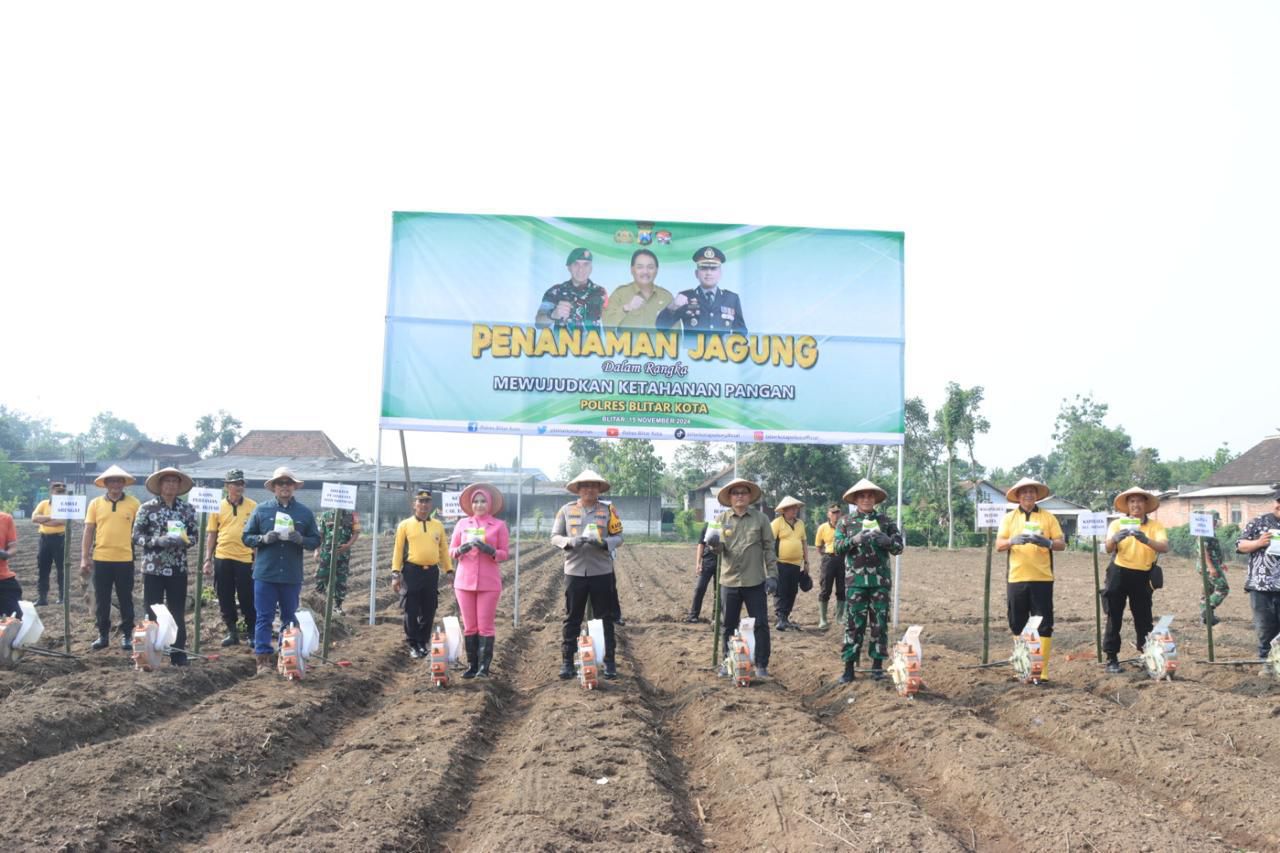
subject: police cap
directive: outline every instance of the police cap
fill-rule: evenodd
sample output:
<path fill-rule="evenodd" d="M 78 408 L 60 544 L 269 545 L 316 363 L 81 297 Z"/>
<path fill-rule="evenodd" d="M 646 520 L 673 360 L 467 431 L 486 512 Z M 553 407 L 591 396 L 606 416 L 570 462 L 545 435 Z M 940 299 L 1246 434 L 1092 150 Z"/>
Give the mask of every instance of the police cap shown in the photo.
<path fill-rule="evenodd" d="M 415 501 L 422 500 L 432 500 L 432 491 L 424 489 L 419 489 L 415 495 Z"/>
<path fill-rule="evenodd" d="M 713 246 L 706 246 L 697 250 L 693 256 L 693 260 L 700 266 L 718 266 L 724 263 L 726 258 L 723 252 L 719 249 Z"/>

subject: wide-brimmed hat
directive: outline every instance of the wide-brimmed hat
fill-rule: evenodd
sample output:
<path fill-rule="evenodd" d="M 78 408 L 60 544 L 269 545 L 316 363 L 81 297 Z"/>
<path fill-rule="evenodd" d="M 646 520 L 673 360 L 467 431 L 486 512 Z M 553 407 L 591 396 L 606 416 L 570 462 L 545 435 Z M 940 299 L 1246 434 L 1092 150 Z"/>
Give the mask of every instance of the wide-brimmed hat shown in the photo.
<path fill-rule="evenodd" d="M 785 509 L 791 507 L 803 507 L 806 505 L 797 499 L 789 495 L 787 495 L 781 500 L 775 508 L 775 513 L 780 513 Z"/>
<path fill-rule="evenodd" d="M 473 515 L 472 506 L 472 498 L 477 491 L 483 491 L 487 493 L 489 498 L 489 515 L 495 516 L 500 514 L 504 506 L 504 498 L 502 494 L 492 483 L 479 482 L 468 485 L 462 492 L 459 498 L 460 509 L 468 516 Z"/>
<path fill-rule="evenodd" d="M 1117 495 L 1113 503 L 1115 509 L 1120 512 L 1124 513 L 1128 513 L 1127 501 L 1128 497 L 1135 495 L 1143 496 L 1146 500 L 1146 511 L 1148 514 L 1153 512 L 1160 506 L 1160 501 L 1156 495 L 1140 487 L 1133 487 Z"/>
<path fill-rule="evenodd" d="M 296 486 L 302 486 L 304 482 L 295 476 L 289 467 L 285 466 L 281 466 L 276 468 L 273 472 L 272 477 L 264 482 L 265 488 L 272 489 L 277 481 L 284 479 L 291 480 Z"/>
<path fill-rule="evenodd" d="M 1036 500 L 1039 501 L 1047 498 L 1050 494 L 1050 489 L 1044 484 L 1030 477 L 1024 477 L 1006 491 L 1006 497 L 1009 502 L 1019 502 L 1018 494 L 1023 487 L 1032 486 L 1036 487 Z"/>
<path fill-rule="evenodd" d="M 730 493 L 733 489 L 741 486 L 745 486 L 749 488 L 751 492 L 749 502 L 754 503 L 760 499 L 762 495 L 762 490 L 758 485 L 748 480 L 740 478 L 736 478 L 721 488 L 717 494 L 718 501 L 722 506 L 731 507 Z"/>
<path fill-rule="evenodd" d="M 877 494 L 876 503 L 880 503 L 886 500 L 888 496 L 887 492 L 868 479 L 864 477 L 851 487 L 842 495 L 842 499 L 847 503 L 853 503 L 854 496 L 858 493 L 864 491 L 870 491 Z"/>
<path fill-rule="evenodd" d="M 171 467 L 165 467 L 154 472 L 145 480 L 146 489 L 155 495 L 160 496 L 160 483 L 163 478 L 169 476 L 176 476 L 179 480 L 178 494 L 186 494 L 193 486 L 192 478 L 178 469 Z"/>
<path fill-rule="evenodd" d="M 610 489 L 610 483 L 598 473 L 590 469 L 586 469 L 565 485 L 566 490 L 577 495 L 580 485 L 585 482 L 597 482 L 601 484 L 600 493 L 607 493 Z"/>
<path fill-rule="evenodd" d="M 125 479 L 125 485 L 131 485 L 135 483 L 136 479 L 126 471 L 117 465 L 113 464 L 105 471 L 96 478 L 94 482 L 100 488 L 106 488 L 105 483 L 106 479 L 115 477 L 119 477 Z"/>

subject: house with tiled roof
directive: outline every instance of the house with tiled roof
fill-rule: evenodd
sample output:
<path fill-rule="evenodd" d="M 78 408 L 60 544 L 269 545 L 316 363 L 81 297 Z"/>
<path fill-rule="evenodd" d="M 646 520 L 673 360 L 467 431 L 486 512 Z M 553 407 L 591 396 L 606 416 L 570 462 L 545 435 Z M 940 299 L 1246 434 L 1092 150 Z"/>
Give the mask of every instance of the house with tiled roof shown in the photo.
<path fill-rule="evenodd" d="M 1243 524 L 1252 518 L 1272 510 L 1275 484 L 1280 483 L 1280 433 L 1270 436 L 1212 474 L 1201 483 L 1191 487 L 1181 486 L 1177 493 L 1162 497 L 1161 505 L 1154 515 L 1167 527 L 1186 525 L 1191 511 L 1217 511 L 1223 523 Z"/>
<path fill-rule="evenodd" d="M 268 457 L 300 457 L 318 459 L 350 460 L 322 430 L 263 430 L 255 429 L 248 432 L 231 448 L 227 451 L 226 456 Z"/>

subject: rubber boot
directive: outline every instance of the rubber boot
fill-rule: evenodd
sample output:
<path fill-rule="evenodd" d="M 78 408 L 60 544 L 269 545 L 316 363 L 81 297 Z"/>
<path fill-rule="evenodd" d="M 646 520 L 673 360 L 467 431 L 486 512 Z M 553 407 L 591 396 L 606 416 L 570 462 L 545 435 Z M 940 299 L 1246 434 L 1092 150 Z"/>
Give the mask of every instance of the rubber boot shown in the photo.
<path fill-rule="evenodd" d="M 494 649 L 495 637 L 484 636 L 480 638 L 480 666 L 477 675 L 483 677 L 488 677 L 490 674 L 490 666 Z"/>
<path fill-rule="evenodd" d="M 221 647 L 227 647 L 239 645 L 240 641 L 237 625 L 233 624 L 228 627 L 228 634 L 221 642 Z"/>
<path fill-rule="evenodd" d="M 95 641 L 91 645 L 92 650 L 99 650 L 104 649 L 109 646 L 110 642 L 108 635 L 105 633 L 101 633 Z"/>
<path fill-rule="evenodd" d="M 464 635 L 464 643 L 469 665 L 468 669 L 462 674 L 462 678 L 469 679 L 475 678 L 480 669 L 480 635 Z"/>
<path fill-rule="evenodd" d="M 847 612 L 847 603 L 844 601 L 837 601 L 836 610 L 836 616 L 835 616 L 837 624 L 843 625 L 845 623 Z"/>
<path fill-rule="evenodd" d="M 879 659 L 873 659 L 872 664 L 872 679 L 878 681 L 882 680 L 887 676 L 883 669 L 883 661 Z"/>
<path fill-rule="evenodd" d="M 845 663 L 843 672 L 839 679 L 839 683 L 846 684 L 853 682 L 855 679 L 856 663 L 855 659 L 849 658 Z"/>
<path fill-rule="evenodd" d="M 1041 652 L 1043 661 L 1041 673 L 1038 680 L 1041 682 L 1045 682 L 1049 680 L 1048 674 L 1049 670 L 1050 652 L 1052 644 L 1052 639 L 1048 637 L 1041 637 Z"/>
<path fill-rule="evenodd" d="M 567 680 L 575 677 L 575 668 L 572 659 L 568 657 L 564 657 L 558 675 L 561 680 Z"/>

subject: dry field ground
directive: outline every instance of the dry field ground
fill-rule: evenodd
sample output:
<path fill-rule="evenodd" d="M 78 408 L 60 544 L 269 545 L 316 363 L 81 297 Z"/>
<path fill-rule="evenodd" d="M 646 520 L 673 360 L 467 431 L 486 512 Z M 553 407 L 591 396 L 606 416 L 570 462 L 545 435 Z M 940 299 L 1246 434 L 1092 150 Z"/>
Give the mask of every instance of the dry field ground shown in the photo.
<path fill-rule="evenodd" d="M 547 545 L 524 545 L 520 628 L 512 630 L 513 584 L 503 594 L 493 678 L 432 689 L 425 666 L 405 655 L 395 598 L 383 580 L 377 596 L 378 625 L 365 625 L 370 539 L 364 538 L 353 562 L 353 588 L 334 652 L 353 666 L 315 668 L 300 684 L 255 677 L 249 648 L 183 669 L 136 673 L 119 648 L 93 653 L 89 595 L 76 574 L 73 621 L 75 661 L 29 656 L 0 675 L 0 788 L 10 849 L 115 850 L 880 850 L 1126 851 L 1280 849 L 1280 684 L 1249 668 L 1196 666 L 1206 644 L 1195 614 L 1199 580 L 1185 560 L 1169 559 L 1154 611 L 1174 614 L 1182 666 L 1175 681 L 1155 683 L 1137 669 L 1108 677 L 1094 659 L 1092 561 L 1075 553 L 1058 559 L 1058 620 L 1050 685 L 1022 686 L 1004 669 L 962 670 L 980 655 L 983 551 L 908 551 L 903 560 L 901 626 L 923 624 L 926 689 L 911 701 L 899 697 L 886 682 L 839 686 L 838 631 L 817 631 L 816 593 L 803 594 L 794 616 L 807 630 L 774 635 L 773 678 L 744 690 L 712 676 L 710 626 L 682 624 L 695 579 L 691 546 L 625 545 L 618 557 L 619 589 L 628 625 L 619 629 L 619 679 L 591 694 L 557 678 L 562 563 Z M 1252 657 L 1252 631 L 1238 567 L 1217 636 L 1220 657 Z M 1007 657 L 1001 561 L 997 560 L 991 656 Z M 34 529 L 22 524 L 22 553 L 13 562 L 29 598 L 34 598 Z M 61 610 L 47 609 L 44 645 L 62 648 Z M 206 652 L 222 637 L 215 609 L 205 610 Z M 457 612 L 449 589 L 443 588 L 441 615 Z"/>

